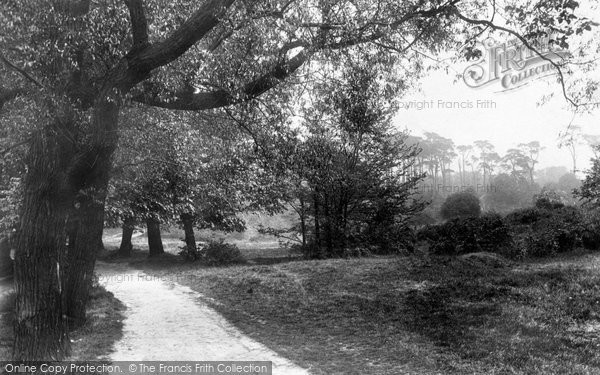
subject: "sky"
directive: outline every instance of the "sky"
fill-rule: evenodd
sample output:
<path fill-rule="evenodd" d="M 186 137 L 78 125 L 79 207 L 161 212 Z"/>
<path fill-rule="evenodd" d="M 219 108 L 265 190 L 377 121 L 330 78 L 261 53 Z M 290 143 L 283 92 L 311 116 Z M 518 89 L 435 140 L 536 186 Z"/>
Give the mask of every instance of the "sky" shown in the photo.
<path fill-rule="evenodd" d="M 442 136 L 453 140 L 455 145 L 472 144 L 477 140 L 488 140 L 496 146 L 496 151 L 501 155 L 518 144 L 538 140 L 544 148 L 539 156 L 539 168 L 554 166 L 564 166 L 572 170 L 572 159 L 567 149 L 558 149 L 558 134 L 565 130 L 570 123 L 581 126 L 583 134 L 591 134 L 600 135 L 600 111 L 596 110 L 592 114 L 573 117 L 573 113 L 568 110 L 561 87 L 553 76 L 530 81 L 526 86 L 505 92 L 499 81 L 484 87 L 471 88 L 462 80 L 456 80 L 456 73 L 462 73 L 468 64 L 464 63 L 450 66 L 448 72 L 440 71 L 433 71 L 421 80 L 420 87 L 407 92 L 401 100 L 400 109 L 394 120 L 394 124 L 401 129 L 406 129 L 413 135 L 421 136 L 426 131 L 437 133 Z M 588 146 L 582 144 L 578 147 L 577 168 L 583 170 L 589 167 L 592 154 Z M 553 98 L 541 106 L 542 97 L 554 92 Z M 597 13 L 592 18 L 600 19 Z"/>

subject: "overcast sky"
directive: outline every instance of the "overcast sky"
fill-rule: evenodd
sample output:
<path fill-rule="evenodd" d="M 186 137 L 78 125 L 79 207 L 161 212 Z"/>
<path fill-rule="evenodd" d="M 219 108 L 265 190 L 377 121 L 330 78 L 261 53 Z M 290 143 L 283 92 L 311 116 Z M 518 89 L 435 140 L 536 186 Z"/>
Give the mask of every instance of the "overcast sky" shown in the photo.
<path fill-rule="evenodd" d="M 496 146 L 496 151 L 502 156 L 508 148 L 514 147 L 518 144 L 538 140 L 545 147 L 539 158 L 541 168 L 556 165 L 561 165 L 572 169 L 571 157 L 567 149 L 558 149 L 558 134 L 573 120 L 573 114 L 567 108 L 566 103 L 555 77 L 548 77 L 531 82 L 522 88 L 510 91 L 503 91 L 499 82 L 477 89 L 468 87 L 462 80 L 455 82 L 456 73 L 464 71 L 466 64 L 452 66 L 448 74 L 442 71 L 435 71 L 421 81 L 421 89 L 415 89 L 405 94 L 402 100 L 404 104 L 395 119 L 395 124 L 402 129 L 406 128 L 414 135 L 421 135 L 426 131 L 435 132 L 442 136 L 453 139 L 455 145 L 470 144 L 477 140 L 488 140 Z M 582 127 L 582 134 L 600 134 L 600 111 L 596 110 L 592 115 L 576 116 L 572 123 Z M 588 146 L 579 146 L 578 169 L 587 169 L 591 153 Z M 546 104 L 540 106 L 541 97 L 554 91 L 554 98 Z M 589 18 L 600 19 L 598 13 Z M 445 104 L 448 102 L 459 102 L 455 104 Z M 478 109 L 478 99 L 481 105 Z"/>

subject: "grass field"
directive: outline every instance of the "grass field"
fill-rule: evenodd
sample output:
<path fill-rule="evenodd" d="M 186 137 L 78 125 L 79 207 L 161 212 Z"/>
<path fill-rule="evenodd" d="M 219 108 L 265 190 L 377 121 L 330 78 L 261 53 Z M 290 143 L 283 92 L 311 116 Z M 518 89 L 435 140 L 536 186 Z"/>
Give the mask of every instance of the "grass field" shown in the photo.
<path fill-rule="evenodd" d="M 156 274 L 177 274 L 178 279 L 204 295 L 205 300 L 247 334 L 317 374 L 600 374 L 600 254 L 573 254 L 568 257 L 548 261 L 496 267 L 458 258 L 391 257 L 316 261 L 298 261 L 269 265 L 250 265 L 225 268 L 201 268 L 171 260 L 161 265 L 154 263 L 140 263 L 136 265 Z"/>
<path fill-rule="evenodd" d="M 102 287 L 95 287 L 90 294 L 90 299 L 87 311 L 87 320 L 85 324 L 70 333 L 70 338 L 72 342 L 72 352 L 69 360 L 77 361 L 90 360 L 104 360 L 111 350 L 113 343 L 120 339 L 122 335 L 123 320 L 125 307 L 109 292 L 105 291 Z M 10 292 L 0 293 L 0 360 L 9 360 L 12 355 L 13 329 L 13 319 L 14 293 Z M 2 286 L 4 291 L 11 286 L 5 282 Z"/>
<path fill-rule="evenodd" d="M 240 216 L 245 220 L 247 228 L 244 232 L 236 232 L 228 233 L 210 230 L 196 230 L 196 241 L 216 241 L 223 240 L 240 248 L 245 258 L 261 262 L 261 258 L 267 261 L 275 258 L 298 257 L 300 254 L 290 252 L 276 237 L 260 233 L 258 229 L 261 225 L 279 229 L 291 226 L 296 219 L 293 213 L 287 213 L 274 216 L 255 214 L 245 214 Z M 180 247 L 184 245 L 183 241 L 184 235 L 183 230 L 177 227 L 161 226 L 161 236 L 166 253 L 175 255 L 180 251 Z M 119 247 L 121 238 L 122 228 L 105 228 L 103 242 L 107 250 L 114 250 Z M 145 252 L 148 248 L 144 225 L 137 226 L 143 233 L 136 234 L 132 239 L 133 248 L 138 252 L 137 256 L 141 257 L 140 251 Z"/>

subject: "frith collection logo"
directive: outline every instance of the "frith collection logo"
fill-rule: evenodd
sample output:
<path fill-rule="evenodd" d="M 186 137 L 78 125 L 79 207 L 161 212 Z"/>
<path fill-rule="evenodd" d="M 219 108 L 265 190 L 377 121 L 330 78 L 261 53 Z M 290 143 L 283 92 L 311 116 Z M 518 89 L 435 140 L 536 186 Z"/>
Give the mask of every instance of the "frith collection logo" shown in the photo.
<path fill-rule="evenodd" d="M 557 62 L 569 55 L 568 51 L 555 48 L 550 42 L 551 37 L 543 37 L 530 44 L 536 51 L 529 48 L 517 39 L 502 43 L 490 38 L 481 43 L 484 49 L 481 58 L 475 63 L 466 68 L 463 75 L 464 82 L 471 88 L 478 88 L 499 82 L 502 88 L 500 91 L 507 91 L 521 87 L 533 80 L 556 74 L 557 70 L 551 61 Z"/>

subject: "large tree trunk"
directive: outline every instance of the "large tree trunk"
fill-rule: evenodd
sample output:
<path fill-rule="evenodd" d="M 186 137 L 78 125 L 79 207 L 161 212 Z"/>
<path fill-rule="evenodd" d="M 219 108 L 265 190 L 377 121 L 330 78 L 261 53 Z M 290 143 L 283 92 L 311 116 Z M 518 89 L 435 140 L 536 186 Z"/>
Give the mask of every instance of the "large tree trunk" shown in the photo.
<path fill-rule="evenodd" d="M 74 192 L 69 187 L 64 175 L 65 163 L 70 157 L 54 135 L 54 130 L 50 126 L 33 137 L 27 160 L 28 171 L 24 181 L 24 198 L 21 210 L 20 224 L 17 236 L 17 250 L 15 256 L 15 272 L 16 312 L 14 349 L 13 356 L 15 360 L 61 360 L 69 351 L 69 342 L 63 295 L 64 286 L 62 280 L 64 274 L 66 251 L 66 224 L 73 201 Z"/>
<path fill-rule="evenodd" d="M 122 238 L 120 246 L 117 254 L 121 257 L 130 257 L 132 250 L 132 238 L 133 232 L 135 228 L 135 219 L 128 218 L 123 220 L 122 234 Z"/>
<path fill-rule="evenodd" d="M 76 234 L 73 242 L 68 249 L 65 295 L 66 314 L 75 326 L 84 322 L 89 292 L 92 285 L 95 263 L 102 241 L 102 237 L 104 222 L 104 208 L 112 162 L 112 156 L 116 148 L 118 138 L 116 130 L 118 123 L 119 109 L 115 103 L 99 101 L 94 108 L 94 116 L 93 120 L 94 132 L 89 142 L 86 142 L 85 147 L 74 159 L 68 169 L 72 183 L 77 189 L 77 194 L 72 216 L 76 225 Z"/>
<path fill-rule="evenodd" d="M 74 140 L 62 134 L 74 134 L 75 127 L 69 119 L 60 119 L 34 136 L 27 161 L 28 169 L 24 185 L 25 195 L 21 213 L 15 264 L 16 311 L 14 357 L 18 360 L 29 360 L 62 359 L 68 354 L 69 348 L 67 317 L 74 322 L 81 322 L 85 317 L 85 308 L 92 279 L 96 253 L 102 235 L 104 202 L 112 157 L 116 147 L 118 111 L 116 104 L 104 102 L 95 107 L 93 119 L 93 134 L 75 147 Z"/>
<path fill-rule="evenodd" d="M 149 255 L 151 257 L 157 256 L 163 254 L 164 250 L 161 237 L 160 228 L 160 221 L 153 219 L 148 219 L 147 222 L 148 235 Z"/>
<path fill-rule="evenodd" d="M 72 327 L 79 326 L 85 322 L 86 314 L 86 308 L 89 292 L 92 285 L 95 261 L 100 248 L 103 227 L 104 209 L 104 197 L 93 198 L 88 196 L 79 198 L 77 204 L 74 236 L 69 239 L 66 274 L 65 291 L 65 298 L 66 314 Z"/>
<path fill-rule="evenodd" d="M 185 242 L 189 256 L 191 256 L 195 259 L 197 259 L 197 250 L 195 236 L 193 227 L 194 221 L 194 217 L 189 214 L 181 214 L 181 220 L 183 225 L 185 236 Z"/>

